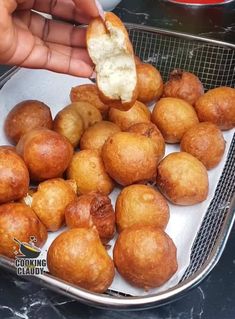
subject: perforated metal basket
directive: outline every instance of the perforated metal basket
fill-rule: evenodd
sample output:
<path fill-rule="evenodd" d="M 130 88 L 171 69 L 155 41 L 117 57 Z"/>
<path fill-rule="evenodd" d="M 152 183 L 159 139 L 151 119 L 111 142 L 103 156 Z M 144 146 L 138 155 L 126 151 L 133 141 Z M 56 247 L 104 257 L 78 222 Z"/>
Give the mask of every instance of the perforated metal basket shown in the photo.
<path fill-rule="evenodd" d="M 112 309 L 141 309 L 159 306 L 172 301 L 180 297 L 206 277 L 216 264 L 221 256 L 233 224 L 235 217 L 235 197 L 233 197 L 235 189 L 235 137 L 233 137 L 225 166 L 214 195 L 201 226 L 194 243 L 191 253 L 190 265 L 185 272 L 179 284 L 163 292 L 154 295 L 141 297 L 134 297 L 110 290 L 105 294 L 100 294 L 92 293 L 62 281 L 47 274 L 42 275 L 35 277 L 26 277 L 31 280 L 35 281 L 56 291 L 93 306 Z M 235 45 L 189 35 L 177 33 L 149 27 L 129 24 L 127 26 L 134 48 L 135 52 L 141 59 L 154 65 L 159 69 L 165 81 L 173 68 L 179 68 L 190 71 L 198 75 L 203 83 L 204 87 L 208 89 L 219 86 L 235 87 Z M 0 266 L 4 267 L 15 272 L 14 262 L 6 257 L 0 257 Z M 11 76 L 12 72 L 10 72 L 2 78 L 2 84 Z"/>

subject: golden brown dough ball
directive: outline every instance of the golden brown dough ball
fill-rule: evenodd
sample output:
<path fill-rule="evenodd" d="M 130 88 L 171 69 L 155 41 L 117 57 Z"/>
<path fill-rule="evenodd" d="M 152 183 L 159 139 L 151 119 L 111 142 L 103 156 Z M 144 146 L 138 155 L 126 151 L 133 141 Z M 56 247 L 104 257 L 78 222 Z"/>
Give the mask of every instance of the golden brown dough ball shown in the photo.
<path fill-rule="evenodd" d="M 47 239 L 47 232 L 45 227 L 40 221 L 32 209 L 24 204 L 20 203 L 9 203 L 0 205 L 0 233 L 1 237 L 0 244 L 0 254 L 4 255 L 10 258 L 15 258 L 15 252 L 18 252 L 20 247 L 14 240 L 14 238 L 21 242 L 29 243 L 32 236 L 36 237 L 37 242 L 34 244 L 38 247 L 42 247 Z"/>
<path fill-rule="evenodd" d="M 97 108 L 88 102 L 81 101 L 79 102 L 75 102 L 69 105 L 71 107 L 79 114 L 83 121 L 84 129 L 86 129 L 90 126 L 102 120 L 102 118 L 101 114 Z"/>
<path fill-rule="evenodd" d="M 62 135 L 66 137 L 75 149 L 78 145 L 82 134 L 83 134 L 84 130 L 84 126 L 82 118 L 76 110 L 70 106 L 67 106 L 59 112 L 57 114 L 54 120 L 53 125 L 53 130 Z"/>
<path fill-rule="evenodd" d="M 141 135 L 127 132 L 121 132 L 115 134 L 107 140 L 102 149 L 102 157 L 106 171 L 115 181 L 124 186 L 139 182 L 144 182 L 153 180 L 155 178 L 157 165 L 159 159 L 156 148 L 151 139 Z"/>
<path fill-rule="evenodd" d="M 156 125 L 150 122 L 151 123 L 138 123 L 131 126 L 127 131 L 130 132 L 140 134 L 144 136 L 149 137 L 154 143 L 157 149 L 157 153 L 159 157 L 159 161 L 164 156 L 165 152 L 165 142 L 163 137 Z"/>
<path fill-rule="evenodd" d="M 104 118 L 106 117 L 109 109 L 109 106 L 103 103 L 99 97 L 99 94 L 97 86 L 93 84 L 85 84 L 83 85 L 77 86 L 72 88 L 70 94 L 70 95 L 71 102 L 78 102 L 82 101 L 87 102 L 91 104 L 97 108 L 101 113 Z"/>
<path fill-rule="evenodd" d="M 169 98 L 163 98 L 158 101 L 155 106 L 152 113 L 152 122 L 157 125 L 167 143 L 179 143 L 185 132 L 193 126 L 199 122 L 196 113 L 194 109 L 190 104 L 185 101 L 181 99 L 168 97 Z"/>
<path fill-rule="evenodd" d="M 82 151 L 75 153 L 68 168 L 67 173 L 67 177 L 76 181 L 78 189 L 78 193 L 82 194 L 86 194 L 93 191 L 103 193 L 101 194 L 107 195 L 113 190 L 114 184 L 112 180 L 106 172 L 104 166 L 101 156 L 97 150 L 82 150 Z"/>
<path fill-rule="evenodd" d="M 137 56 L 135 54 L 134 58 L 136 66 L 139 64 L 143 64 L 142 63 L 141 59 Z"/>
<path fill-rule="evenodd" d="M 76 197 L 76 193 L 70 184 L 70 183 L 60 178 L 55 179 L 51 179 L 43 182 L 39 184 L 37 191 L 32 195 L 32 202 L 31 206 L 32 208 L 39 218 L 49 231 L 56 231 L 64 225 L 65 219 L 65 209 L 67 205 L 74 201 Z"/>
<path fill-rule="evenodd" d="M 176 69 L 171 72 L 169 77 L 169 81 L 164 84 L 164 91 L 163 95 L 166 97 L 171 97 L 180 98 L 188 102 L 189 104 L 194 105 L 199 98 L 204 94 L 204 89 L 202 84 L 198 77 L 195 74 L 178 69 Z"/>
<path fill-rule="evenodd" d="M 221 160 L 223 156 L 225 148 L 225 141 L 222 133 L 219 128 L 215 124 L 208 122 L 203 122 L 194 126 L 185 133 L 181 141 L 180 147 L 182 151 L 189 153 L 194 156 L 202 162 L 207 169 L 210 169 L 216 166 Z"/>
<path fill-rule="evenodd" d="M 37 129 L 29 132 L 22 136 L 17 146 L 17 153 L 22 156 L 29 170 L 31 179 L 35 181 L 40 181 L 48 179 L 57 177 L 61 177 L 64 172 L 68 166 L 71 160 L 73 153 L 73 149 L 71 145 L 67 139 L 63 136 L 56 132 L 50 130 L 44 129 Z"/>
<path fill-rule="evenodd" d="M 27 100 L 21 102 L 14 106 L 8 114 L 6 119 L 4 128 L 6 135 L 12 143 L 17 144 L 21 136 L 33 129 L 42 128 L 44 127 L 50 129 L 52 128 L 52 117 L 50 109 L 47 105 L 42 102 L 35 100 Z"/>
<path fill-rule="evenodd" d="M 47 262 L 50 273 L 54 276 L 88 290 L 99 293 L 106 291 L 112 282 L 115 274 L 113 262 L 106 251 L 99 238 L 98 231 L 94 228 L 75 228 L 64 232 L 55 239 L 48 250 Z"/>
<path fill-rule="evenodd" d="M 101 241 L 105 244 L 109 242 L 114 236 L 115 232 L 115 214 L 112 206 L 111 201 L 108 196 L 99 193 L 93 192 L 92 193 L 81 195 L 67 206 L 65 210 L 65 217 L 67 226 L 71 228 L 90 227 L 95 226 L 99 234 Z"/>
<path fill-rule="evenodd" d="M 5 148 L 1 148 L 0 151 L 0 203 L 11 202 L 9 201 L 17 200 L 23 197 L 27 194 L 29 186 L 29 173 L 27 168 L 24 162 L 21 157 L 17 155 L 14 151 Z"/>
<path fill-rule="evenodd" d="M 136 66 L 138 82 L 138 95 L 137 99 L 142 102 L 147 103 L 160 98 L 163 92 L 163 81 L 160 73 L 155 67 L 150 64 L 146 63 L 140 63 L 136 65 Z"/>
<path fill-rule="evenodd" d="M 111 122 L 107 121 L 101 121 L 99 122 L 98 122 L 86 129 L 80 140 L 80 148 L 81 150 L 88 149 L 94 149 L 98 150 L 99 153 L 101 153 L 102 148 L 107 139 L 117 132 L 120 132 L 120 127 L 115 124 Z"/>
<path fill-rule="evenodd" d="M 125 229 L 119 236 L 115 244 L 113 256 L 115 265 L 118 271 L 124 279 L 134 286 L 136 286 L 147 290 L 151 288 L 159 287 L 169 280 L 175 273 L 178 267 L 176 253 L 176 248 L 171 238 L 161 229 L 153 226 L 132 226 L 132 227 Z"/>
<path fill-rule="evenodd" d="M 235 126 L 235 89 L 228 87 L 218 87 L 208 91 L 196 102 L 195 107 L 198 117 L 201 122 L 211 122 L 217 125 L 222 130 L 229 130 Z"/>
<path fill-rule="evenodd" d="M 208 192 L 208 175 L 205 166 L 196 158 L 190 154 L 183 152 L 176 152 L 170 154 L 163 159 L 160 163 L 157 170 L 157 185 L 162 193 L 172 202 L 179 205 L 191 205 L 199 203 L 203 201 L 207 198 Z"/>
<path fill-rule="evenodd" d="M 140 185 L 136 184 L 124 188 L 119 194 L 117 198 L 115 209 L 116 215 L 116 221 L 119 233 L 120 232 L 127 228 L 137 224 L 140 225 L 150 225 L 164 229 L 165 229 L 169 219 L 169 208 L 166 199 L 157 191 L 152 187 L 145 185 Z"/>
<path fill-rule="evenodd" d="M 109 113 L 109 120 L 113 122 L 120 127 L 122 131 L 124 131 L 128 129 L 132 125 L 137 123 L 150 122 L 150 118 L 151 114 L 149 110 L 146 105 L 138 101 L 136 101 L 134 105 L 127 111 L 121 111 L 115 108 L 110 108 Z"/>
<path fill-rule="evenodd" d="M 0 150 L 2 150 L 3 149 L 12 151 L 16 153 L 16 147 L 11 145 L 0 145 Z"/>

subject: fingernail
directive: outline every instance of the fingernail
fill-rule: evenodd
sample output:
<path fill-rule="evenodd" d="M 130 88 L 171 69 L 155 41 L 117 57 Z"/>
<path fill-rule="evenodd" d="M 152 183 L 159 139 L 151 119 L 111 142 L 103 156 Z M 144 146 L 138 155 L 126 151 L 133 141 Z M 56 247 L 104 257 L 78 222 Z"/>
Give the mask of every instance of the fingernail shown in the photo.
<path fill-rule="evenodd" d="M 104 15 L 104 11 L 99 1 L 97 0 L 95 0 L 96 6 L 98 10 L 100 17 L 104 20 L 105 19 Z"/>
<path fill-rule="evenodd" d="M 92 79 L 96 79 L 96 72 L 93 71 L 93 72 L 89 78 Z"/>

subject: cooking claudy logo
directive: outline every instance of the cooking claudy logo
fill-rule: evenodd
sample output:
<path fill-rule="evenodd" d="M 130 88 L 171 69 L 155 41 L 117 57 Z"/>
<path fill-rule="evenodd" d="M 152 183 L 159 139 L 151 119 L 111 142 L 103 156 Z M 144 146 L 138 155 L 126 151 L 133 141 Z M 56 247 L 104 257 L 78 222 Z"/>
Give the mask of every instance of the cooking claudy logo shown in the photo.
<path fill-rule="evenodd" d="M 35 245 L 37 241 L 37 239 L 33 236 L 31 236 L 29 242 L 23 242 L 19 241 L 16 237 L 14 240 L 19 246 L 19 250 L 15 252 L 15 265 L 17 270 L 17 274 L 20 275 L 39 275 L 43 274 L 44 269 L 46 266 L 46 259 L 42 258 L 40 258 L 41 251 L 42 250 Z"/>

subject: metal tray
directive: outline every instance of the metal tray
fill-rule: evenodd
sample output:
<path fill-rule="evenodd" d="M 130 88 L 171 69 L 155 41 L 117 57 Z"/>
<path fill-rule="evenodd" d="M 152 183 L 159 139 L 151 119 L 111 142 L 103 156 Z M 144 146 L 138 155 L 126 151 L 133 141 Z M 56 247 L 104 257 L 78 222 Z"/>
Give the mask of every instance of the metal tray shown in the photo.
<path fill-rule="evenodd" d="M 58 279 L 48 274 L 26 278 L 79 301 L 96 307 L 114 309 L 144 309 L 159 306 L 171 302 L 185 294 L 188 290 L 199 284 L 209 273 L 217 263 L 224 249 L 235 218 L 235 179 L 235 135 L 234 135 L 225 165 L 213 198 L 203 220 L 192 249 L 190 263 L 179 284 L 165 291 L 150 296 L 134 297 L 110 290 L 103 294 L 92 293 Z M 205 38 L 138 25 L 126 24 L 135 52 L 141 59 L 154 65 L 160 70 L 164 80 L 167 80 L 170 71 L 175 68 L 179 68 L 193 72 L 199 76 L 205 88 L 208 89 L 219 86 L 235 87 L 235 45 Z M 0 266 L 15 272 L 14 261 L 4 257 L 0 257 Z M 17 69 L 13 68 L 4 76 L 0 78 L 0 85 L 4 84 Z"/>

